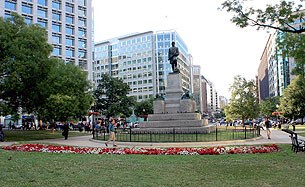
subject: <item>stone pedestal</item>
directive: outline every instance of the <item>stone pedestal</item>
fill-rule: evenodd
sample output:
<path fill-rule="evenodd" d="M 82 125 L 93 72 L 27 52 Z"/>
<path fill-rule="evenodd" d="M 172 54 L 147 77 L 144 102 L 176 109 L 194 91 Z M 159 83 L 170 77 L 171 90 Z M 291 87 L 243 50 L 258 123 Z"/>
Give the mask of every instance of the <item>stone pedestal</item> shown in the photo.
<path fill-rule="evenodd" d="M 186 113 L 191 112 L 195 112 L 196 108 L 196 102 L 194 100 L 190 99 L 184 99 L 180 101 L 180 111 L 181 113 L 186 112 Z"/>
<path fill-rule="evenodd" d="M 201 118 L 201 114 L 195 112 L 196 108 L 196 104 L 194 100 L 190 99 L 181 99 L 183 94 L 182 83 L 182 75 L 179 73 L 172 73 L 168 75 L 167 86 L 165 90 L 166 94 L 165 100 L 160 99 L 154 100 L 154 114 L 148 115 L 148 121 L 140 123 L 138 129 L 133 129 L 133 131 L 148 132 L 166 132 L 171 133 L 173 130 L 177 132 L 190 132 L 188 133 L 197 132 L 205 132 L 207 133 L 214 130 L 213 127 L 206 127 L 207 123 Z"/>
<path fill-rule="evenodd" d="M 154 114 L 164 114 L 165 112 L 165 101 L 163 100 L 156 100 L 153 102 L 153 106 Z"/>
<path fill-rule="evenodd" d="M 181 97 L 183 93 L 182 84 L 182 75 L 179 73 L 170 73 L 168 76 L 167 82 L 167 86 L 165 90 L 166 94 L 165 107 L 165 113 L 171 113 L 169 114 L 181 112 L 180 111 L 180 103 Z"/>

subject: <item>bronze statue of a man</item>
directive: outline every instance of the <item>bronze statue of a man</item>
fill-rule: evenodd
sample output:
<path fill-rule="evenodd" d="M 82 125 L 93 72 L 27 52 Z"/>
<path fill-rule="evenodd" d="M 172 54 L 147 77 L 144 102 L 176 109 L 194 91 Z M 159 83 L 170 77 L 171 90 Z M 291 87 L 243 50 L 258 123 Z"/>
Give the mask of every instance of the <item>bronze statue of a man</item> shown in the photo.
<path fill-rule="evenodd" d="M 175 42 L 172 42 L 172 47 L 169 48 L 168 55 L 168 60 L 169 60 L 172 67 L 172 71 L 175 72 L 177 72 L 178 71 L 177 66 L 177 59 L 179 55 L 179 50 L 176 46 L 175 48 Z"/>

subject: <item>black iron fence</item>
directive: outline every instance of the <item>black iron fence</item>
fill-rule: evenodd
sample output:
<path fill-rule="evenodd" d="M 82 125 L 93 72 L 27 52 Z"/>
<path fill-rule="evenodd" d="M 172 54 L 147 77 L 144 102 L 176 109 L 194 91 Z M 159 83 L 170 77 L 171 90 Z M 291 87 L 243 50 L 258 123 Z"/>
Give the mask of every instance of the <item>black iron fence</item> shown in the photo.
<path fill-rule="evenodd" d="M 235 127 L 219 126 L 215 126 L 215 128 L 209 132 L 203 132 L 195 131 L 191 132 L 185 131 L 186 132 L 180 131 L 176 131 L 174 128 L 169 131 L 163 132 L 165 131 L 151 132 L 143 131 L 139 130 L 135 131 L 129 128 L 120 128 L 116 129 L 116 141 L 129 142 L 203 142 L 220 141 L 239 140 L 255 138 L 260 136 L 260 128 L 256 128 L 248 126 L 240 127 L 242 126 Z M 109 134 L 105 128 L 103 129 L 98 129 L 94 131 L 93 135 L 93 139 L 105 141 L 109 140 Z"/>

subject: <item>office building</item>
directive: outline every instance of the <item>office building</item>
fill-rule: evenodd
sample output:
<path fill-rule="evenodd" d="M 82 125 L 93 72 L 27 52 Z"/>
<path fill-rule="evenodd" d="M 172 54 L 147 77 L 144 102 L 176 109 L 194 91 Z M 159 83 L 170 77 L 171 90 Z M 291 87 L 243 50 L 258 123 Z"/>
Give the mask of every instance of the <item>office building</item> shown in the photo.
<path fill-rule="evenodd" d="M 92 81 L 92 56 L 93 48 L 92 42 L 93 38 L 92 33 L 93 24 L 91 0 L 0 0 L 0 16 L 6 18 L 10 17 L 12 12 L 15 12 L 24 17 L 27 24 L 37 24 L 46 29 L 48 36 L 48 42 L 53 45 L 53 50 L 52 55 L 60 58 L 66 61 L 66 63 L 73 63 L 79 66 L 88 73 L 88 79 Z"/>
<path fill-rule="evenodd" d="M 130 34 L 96 43 L 95 48 L 94 75 L 94 79 L 96 86 L 98 85 L 101 80 L 101 74 L 108 74 L 114 77 L 120 78 L 131 87 L 130 96 L 134 96 L 139 101 L 145 100 L 149 98 L 154 98 L 155 95 L 165 93 L 165 89 L 167 82 L 167 75 L 172 71 L 168 59 L 168 51 L 172 41 L 176 41 L 176 46 L 179 48 L 180 54 L 178 58 L 178 67 L 182 75 L 183 90 L 190 90 L 190 57 L 186 45 L 176 31 L 172 30 L 168 31 L 159 31 L 155 32 L 151 31 Z"/>
<path fill-rule="evenodd" d="M 192 88 L 193 97 L 196 103 L 197 109 L 197 111 L 203 112 L 203 106 L 202 97 L 203 91 L 202 91 L 201 68 L 199 65 L 193 65 L 192 68 L 192 81 L 190 82 L 194 83 L 192 85 L 193 90 Z"/>

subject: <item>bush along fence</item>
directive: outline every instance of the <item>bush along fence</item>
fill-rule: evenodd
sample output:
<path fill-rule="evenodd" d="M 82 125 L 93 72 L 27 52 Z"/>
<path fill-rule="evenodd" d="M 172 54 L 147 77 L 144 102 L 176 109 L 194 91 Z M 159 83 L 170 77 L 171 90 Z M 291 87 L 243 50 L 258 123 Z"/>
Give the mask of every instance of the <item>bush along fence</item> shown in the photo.
<path fill-rule="evenodd" d="M 116 129 L 116 141 L 129 142 L 200 142 L 223 141 L 236 140 L 251 139 L 260 136 L 260 128 L 256 128 L 247 126 L 241 127 L 230 127 L 216 126 L 215 130 L 208 133 L 206 132 L 202 132 L 196 131 L 191 133 L 186 131 L 177 131 L 174 127 L 170 133 L 169 131 L 165 132 L 161 131 L 157 132 L 133 131 L 133 129 L 127 128 L 120 128 Z M 109 134 L 105 128 L 96 129 L 93 133 L 93 139 L 105 141 L 109 140 Z"/>

